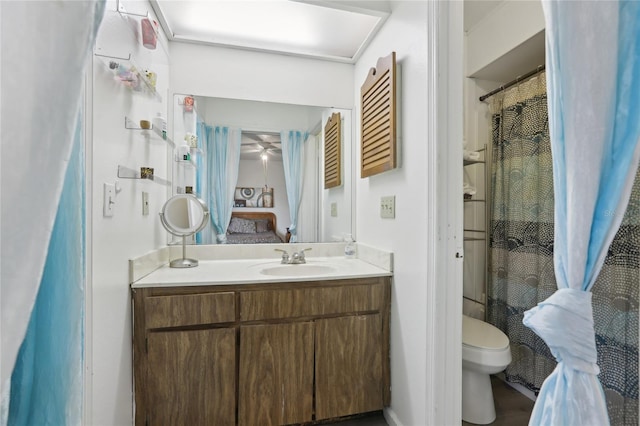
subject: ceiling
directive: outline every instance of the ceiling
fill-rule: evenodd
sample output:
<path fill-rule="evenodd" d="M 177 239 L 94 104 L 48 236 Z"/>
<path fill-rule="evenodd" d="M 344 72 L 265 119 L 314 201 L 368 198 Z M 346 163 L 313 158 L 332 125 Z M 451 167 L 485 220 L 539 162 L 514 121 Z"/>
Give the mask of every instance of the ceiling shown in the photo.
<path fill-rule="evenodd" d="M 197 43 L 317 58 L 349 63 L 354 63 L 390 13 L 388 1 L 291 0 L 211 0 L 207 1 L 179 0 L 149 0 L 168 38 L 172 41 Z"/>
<path fill-rule="evenodd" d="M 280 134 L 275 132 L 266 132 L 242 131 L 241 144 L 241 149 L 240 160 L 246 160 L 257 161 L 263 159 L 262 155 L 265 154 L 268 161 L 282 161 L 282 154 Z"/>
<path fill-rule="evenodd" d="M 468 31 L 472 28 L 493 10 L 506 0 L 464 0 L 464 31 Z"/>

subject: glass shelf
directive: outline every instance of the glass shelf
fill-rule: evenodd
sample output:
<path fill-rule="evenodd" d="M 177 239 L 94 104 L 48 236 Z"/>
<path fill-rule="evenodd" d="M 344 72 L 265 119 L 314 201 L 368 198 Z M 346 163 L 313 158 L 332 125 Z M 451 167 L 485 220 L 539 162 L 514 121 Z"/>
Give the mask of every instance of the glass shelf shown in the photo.
<path fill-rule="evenodd" d="M 483 164 L 486 162 L 482 160 L 463 160 L 463 166 L 465 166 L 475 164 Z"/>
<path fill-rule="evenodd" d="M 485 200 L 483 199 L 475 199 L 469 198 L 471 199 L 465 199 L 462 201 L 467 202 L 485 202 Z"/>
<path fill-rule="evenodd" d="M 155 86 L 146 76 L 141 68 L 136 65 L 130 53 L 127 58 L 111 56 L 95 53 L 95 55 L 101 59 L 107 69 L 111 71 L 114 75 L 116 80 L 121 82 L 125 86 L 135 92 L 143 92 L 158 102 L 162 102 L 162 96 L 156 90 Z"/>
<path fill-rule="evenodd" d="M 189 166 L 196 168 L 197 166 L 193 158 L 187 160 L 181 159 L 180 159 L 178 155 L 175 155 L 174 157 L 174 161 L 180 165 Z"/>
<path fill-rule="evenodd" d="M 464 237 L 463 241 L 484 241 L 487 239 L 483 238 L 469 237 Z"/>
<path fill-rule="evenodd" d="M 163 136 L 162 131 L 156 126 L 151 123 L 150 129 L 144 129 L 137 123 L 126 116 L 125 117 L 125 129 L 132 130 L 139 130 L 144 135 L 150 135 L 154 134 L 163 140 L 169 145 L 173 148 L 176 148 L 174 143 L 167 135 Z"/>
<path fill-rule="evenodd" d="M 168 186 L 172 183 L 164 179 L 157 177 L 154 173 L 154 169 L 149 167 L 141 167 L 140 170 L 135 170 L 128 168 L 124 166 L 118 165 L 118 170 L 117 174 L 118 178 L 128 179 L 132 179 L 149 180 L 162 185 Z"/>

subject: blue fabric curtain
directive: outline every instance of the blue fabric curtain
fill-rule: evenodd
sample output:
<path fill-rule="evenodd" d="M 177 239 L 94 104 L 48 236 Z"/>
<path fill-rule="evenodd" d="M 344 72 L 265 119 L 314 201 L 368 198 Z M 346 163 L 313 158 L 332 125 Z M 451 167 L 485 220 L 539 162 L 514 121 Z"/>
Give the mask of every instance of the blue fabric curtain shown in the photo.
<path fill-rule="evenodd" d="M 290 242 L 297 242 L 297 225 L 304 178 L 304 165 L 305 143 L 308 138 L 308 132 L 304 132 L 293 130 L 281 131 L 281 137 L 283 156 L 283 162 L 287 195 L 290 215 L 290 222 L 289 231 L 291 235 Z"/>
<path fill-rule="evenodd" d="M 217 242 L 223 244 L 227 242 L 226 233 L 231 217 L 234 201 L 234 194 L 239 168 L 241 137 L 241 130 L 218 126 L 206 126 L 205 156 L 206 160 L 206 181 L 207 190 L 205 198 L 211 213 L 210 217 Z M 214 243 L 205 238 L 203 242 L 208 243 Z"/>
<path fill-rule="evenodd" d="M 14 59 L 2 71 L 2 99 L 19 99 L 20 108 L 13 108 L 4 102 L 1 112 L 0 142 L 4 153 L 11 153 L 11 144 L 19 143 L 22 154 L 20 162 L 14 155 L 4 155 L 0 157 L 1 230 L 0 309 L 0 385 L 1 391 L 0 424 L 5 423 L 9 412 L 11 381 L 20 348 L 24 341 L 40 286 L 69 159 L 71 154 L 82 97 L 86 64 L 91 60 L 96 34 L 103 17 L 105 6 L 104 0 L 71 1 L 60 0 L 53 2 L 2 2 L 1 24 L 2 32 L 2 57 Z M 47 64 L 61 64 L 52 67 Z"/>
<path fill-rule="evenodd" d="M 602 267 L 608 248 L 620 225 L 629 199 L 638 163 L 638 141 L 640 131 L 640 44 L 640 2 L 631 1 L 607 2 L 580 2 L 543 0 L 546 25 L 546 54 L 549 115 L 553 162 L 555 210 L 554 268 L 558 289 L 551 297 L 525 313 L 523 322 L 545 340 L 559 364 L 543 384 L 530 420 L 530 425 L 605 425 L 609 423 L 603 391 L 599 381 L 592 307 L 591 289 Z"/>
<path fill-rule="evenodd" d="M 198 120 L 196 124 L 197 148 L 201 150 L 202 155 L 196 155 L 196 173 L 195 192 L 197 196 L 204 199 L 207 188 L 205 187 L 206 179 L 204 179 L 205 173 L 206 162 L 204 159 L 206 155 L 205 147 L 206 131 L 206 126 L 204 122 Z M 196 233 L 196 243 L 199 244 L 203 243 L 203 231 Z"/>
<path fill-rule="evenodd" d="M 11 386 L 8 425 L 59 425 L 80 424 L 82 417 L 83 337 L 85 275 L 84 238 L 85 225 L 84 174 L 80 124 L 78 125 L 73 149 L 66 174 L 41 282 L 24 341 L 21 346 L 11 379 Z"/>

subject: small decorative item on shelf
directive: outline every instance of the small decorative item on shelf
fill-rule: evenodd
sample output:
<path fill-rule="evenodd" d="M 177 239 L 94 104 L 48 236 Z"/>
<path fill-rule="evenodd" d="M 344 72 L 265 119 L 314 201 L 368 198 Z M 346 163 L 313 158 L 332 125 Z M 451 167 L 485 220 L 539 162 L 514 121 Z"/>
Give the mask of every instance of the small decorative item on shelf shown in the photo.
<path fill-rule="evenodd" d="M 197 146 L 197 135 L 187 132 L 184 138 L 184 139 L 187 145 L 191 148 L 196 148 Z"/>
<path fill-rule="evenodd" d="M 178 148 L 178 161 L 190 161 L 191 159 L 189 146 L 185 144 L 186 145 L 180 145 Z"/>
<path fill-rule="evenodd" d="M 194 193 L 193 192 L 193 187 L 191 186 L 186 186 L 185 189 L 185 193 L 190 194 Z"/>
<path fill-rule="evenodd" d="M 167 139 L 167 128 L 166 121 L 162 116 L 162 115 L 159 111 L 154 119 L 153 124 L 157 131 L 160 136 L 165 140 Z"/>
<path fill-rule="evenodd" d="M 140 120 L 139 124 L 141 129 L 150 129 L 151 127 L 151 122 L 147 120 Z"/>
<path fill-rule="evenodd" d="M 190 96 L 185 96 L 183 106 L 184 111 L 187 112 L 191 112 L 193 111 L 194 103 L 194 98 Z"/>
<path fill-rule="evenodd" d="M 154 90 L 156 89 L 157 75 L 155 72 L 147 70 L 145 70 L 145 75 L 151 86 Z"/>
<path fill-rule="evenodd" d="M 464 199 L 467 200 L 468 200 L 472 198 L 472 194 L 465 193 L 464 195 Z"/>
<path fill-rule="evenodd" d="M 146 167 L 141 167 L 140 170 L 140 175 L 142 179 L 149 179 L 153 180 L 154 176 L 154 168 Z"/>
<path fill-rule="evenodd" d="M 153 27 L 158 25 L 156 21 L 152 21 L 147 18 L 143 18 L 141 21 L 141 27 L 143 46 L 148 49 L 154 50 L 156 48 L 157 38 L 156 29 Z"/>
<path fill-rule="evenodd" d="M 140 83 L 134 66 L 128 67 L 123 65 L 115 61 L 109 61 L 109 68 L 115 71 L 117 78 L 130 88 L 134 89 L 138 89 Z"/>
<path fill-rule="evenodd" d="M 262 201 L 263 207 L 268 208 L 272 208 L 273 206 L 273 188 L 270 188 L 266 186 L 262 188 Z"/>

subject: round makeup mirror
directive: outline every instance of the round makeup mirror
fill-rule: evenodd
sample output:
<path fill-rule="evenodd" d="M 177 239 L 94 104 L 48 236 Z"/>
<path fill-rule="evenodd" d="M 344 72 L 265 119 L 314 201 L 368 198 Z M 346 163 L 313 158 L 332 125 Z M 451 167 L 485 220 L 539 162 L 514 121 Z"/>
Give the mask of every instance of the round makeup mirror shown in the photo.
<path fill-rule="evenodd" d="M 209 217 L 209 209 L 203 201 L 191 194 L 178 194 L 167 200 L 159 214 L 162 223 L 166 230 L 174 235 L 182 237 L 182 258 L 174 260 L 170 262 L 170 267 L 177 268 L 186 268 L 198 266 L 198 260 L 186 258 L 186 237 L 190 236 L 200 231 L 207 225 Z"/>

